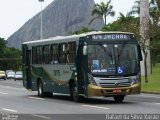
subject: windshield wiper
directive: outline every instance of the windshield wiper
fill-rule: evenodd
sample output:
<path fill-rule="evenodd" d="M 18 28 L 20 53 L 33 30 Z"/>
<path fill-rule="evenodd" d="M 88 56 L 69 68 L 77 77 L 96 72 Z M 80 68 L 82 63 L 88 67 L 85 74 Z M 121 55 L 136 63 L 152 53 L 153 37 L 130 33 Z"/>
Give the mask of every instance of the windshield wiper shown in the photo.
<path fill-rule="evenodd" d="M 122 49 L 118 49 L 118 46 L 117 49 L 117 53 L 118 61 L 120 61 L 120 57 L 122 54 L 126 45 L 126 41 L 123 45 L 122 43 Z"/>
<path fill-rule="evenodd" d="M 118 62 L 120 60 L 120 56 L 121 56 L 119 52 L 119 49 L 117 49 L 118 58 Z"/>
<path fill-rule="evenodd" d="M 108 55 L 110 56 L 112 64 L 114 63 L 113 58 L 111 51 L 110 49 L 110 53 Z"/>

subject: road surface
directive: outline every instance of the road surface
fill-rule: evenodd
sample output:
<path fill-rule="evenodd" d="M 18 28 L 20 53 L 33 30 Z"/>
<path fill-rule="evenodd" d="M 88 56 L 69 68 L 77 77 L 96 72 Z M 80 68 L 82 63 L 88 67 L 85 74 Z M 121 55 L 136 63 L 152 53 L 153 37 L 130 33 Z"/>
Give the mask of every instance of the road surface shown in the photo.
<path fill-rule="evenodd" d="M 76 103 L 71 100 L 69 96 L 56 94 L 49 98 L 41 98 L 37 97 L 37 92 L 32 92 L 28 91 L 22 86 L 22 82 L 21 80 L 15 81 L 11 79 L 9 80 L 4 80 L 0 79 L 0 112 L 1 114 L 0 119 L 2 118 L 3 120 L 8 117 L 13 119 L 14 118 L 18 120 L 53 120 L 86 120 L 84 119 L 91 120 L 103 120 L 110 119 L 106 117 L 113 117 L 107 115 L 118 114 L 129 114 L 130 118 L 135 116 L 130 115 L 143 114 L 142 118 L 146 114 L 160 114 L 160 95 L 148 94 L 144 94 L 128 96 L 125 99 L 123 103 L 114 103 L 114 100 L 111 98 L 98 97 L 94 98 L 86 98 L 80 103 Z M 138 116 L 139 119 L 142 116 Z M 156 117 L 160 117 L 160 116 L 154 116 Z M 127 120 L 127 115 L 126 118 Z"/>

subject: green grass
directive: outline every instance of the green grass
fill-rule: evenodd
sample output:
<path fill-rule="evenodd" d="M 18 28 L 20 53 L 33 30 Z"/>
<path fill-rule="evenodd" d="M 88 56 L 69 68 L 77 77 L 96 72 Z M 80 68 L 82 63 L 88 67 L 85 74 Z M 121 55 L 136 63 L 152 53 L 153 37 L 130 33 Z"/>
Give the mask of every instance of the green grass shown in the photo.
<path fill-rule="evenodd" d="M 142 88 L 140 89 L 144 92 L 149 92 L 160 93 L 160 62 L 158 65 L 157 63 L 155 67 L 153 67 L 152 72 L 152 74 L 148 76 L 148 83 L 145 83 L 144 77 L 142 77 L 142 84 L 141 82 Z"/>

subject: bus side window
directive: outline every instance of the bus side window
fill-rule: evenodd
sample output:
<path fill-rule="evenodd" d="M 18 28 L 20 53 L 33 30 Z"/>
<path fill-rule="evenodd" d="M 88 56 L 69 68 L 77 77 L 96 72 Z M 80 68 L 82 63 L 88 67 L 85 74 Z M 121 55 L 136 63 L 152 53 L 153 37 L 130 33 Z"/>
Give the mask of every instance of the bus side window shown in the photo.
<path fill-rule="evenodd" d="M 36 62 L 36 48 L 34 47 L 32 47 L 32 64 L 35 64 Z"/>
<path fill-rule="evenodd" d="M 50 51 L 50 55 L 51 57 L 50 62 L 51 64 L 55 64 L 58 63 L 58 44 L 55 44 L 51 45 Z"/>
<path fill-rule="evenodd" d="M 67 44 L 66 55 L 66 59 L 67 63 L 70 63 L 68 64 L 73 63 L 74 63 L 74 59 L 76 46 L 75 42 L 72 42 Z"/>
<path fill-rule="evenodd" d="M 50 49 L 49 45 L 45 45 L 44 47 L 43 45 L 43 58 L 44 64 L 49 64 L 50 60 Z"/>
<path fill-rule="evenodd" d="M 58 59 L 59 63 L 65 64 L 63 63 L 66 63 L 66 44 L 62 43 L 63 44 L 59 44 L 59 61 Z"/>
<path fill-rule="evenodd" d="M 36 64 L 42 64 L 43 62 L 43 57 L 42 50 L 42 46 L 37 46 L 36 49 Z"/>

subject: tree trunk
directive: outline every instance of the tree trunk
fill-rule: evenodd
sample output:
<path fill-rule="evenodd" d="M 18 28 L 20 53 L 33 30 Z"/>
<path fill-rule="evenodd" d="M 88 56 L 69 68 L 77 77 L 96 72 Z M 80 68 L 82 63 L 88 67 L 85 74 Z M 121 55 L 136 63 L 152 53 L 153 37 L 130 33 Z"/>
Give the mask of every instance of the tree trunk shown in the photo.
<path fill-rule="evenodd" d="M 104 16 L 104 20 L 106 26 L 106 20 L 107 16 L 105 15 Z"/>
<path fill-rule="evenodd" d="M 147 72 L 148 74 L 147 65 L 147 54 L 144 48 L 143 52 L 144 56 L 144 67 L 145 79 L 145 83 L 148 83 L 148 75 Z"/>
<path fill-rule="evenodd" d="M 145 82 L 148 82 L 148 73 L 149 75 L 151 71 L 150 68 L 151 68 L 150 63 L 150 48 L 149 50 L 150 46 L 149 31 L 149 1 L 147 0 L 141 0 L 140 3 L 140 27 L 141 41 L 142 45 L 140 46 L 143 48 L 144 58 L 144 70 Z"/>

